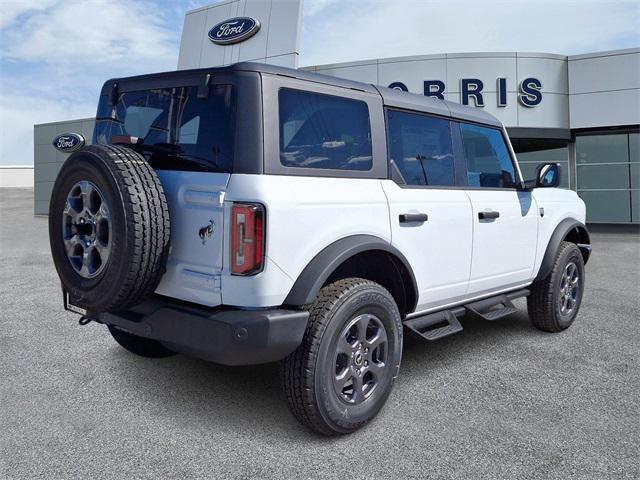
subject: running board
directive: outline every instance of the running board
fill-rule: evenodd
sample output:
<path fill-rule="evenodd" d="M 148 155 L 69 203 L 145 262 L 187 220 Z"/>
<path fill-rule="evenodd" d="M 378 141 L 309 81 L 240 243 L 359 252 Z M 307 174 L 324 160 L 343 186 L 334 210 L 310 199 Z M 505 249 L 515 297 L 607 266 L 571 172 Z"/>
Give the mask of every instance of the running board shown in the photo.
<path fill-rule="evenodd" d="M 517 312 L 517 309 L 512 302 L 513 299 L 529 296 L 529 289 L 523 289 L 511 293 L 500 295 L 475 302 L 470 303 L 465 305 L 465 308 L 488 321 L 494 321 Z"/>
<path fill-rule="evenodd" d="M 403 325 L 419 336 L 431 342 L 464 330 L 458 319 L 469 311 L 488 321 L 493 321 L 516 312 L 517 308 L 513 305 L 512 300 L 527 296 L 531 293 L 528 288 L 488 298 L 461 306 L 404 320 Z"/>
<path fill-rule="evenodd" d="M 446 310 L 406 320 L 403 323 L 407 328 L 428 341 L 433 341 L 460 332 L 463 328 L 456 316 L 465 314 L 465 310 L 462 306 L 451 310 Z"/>

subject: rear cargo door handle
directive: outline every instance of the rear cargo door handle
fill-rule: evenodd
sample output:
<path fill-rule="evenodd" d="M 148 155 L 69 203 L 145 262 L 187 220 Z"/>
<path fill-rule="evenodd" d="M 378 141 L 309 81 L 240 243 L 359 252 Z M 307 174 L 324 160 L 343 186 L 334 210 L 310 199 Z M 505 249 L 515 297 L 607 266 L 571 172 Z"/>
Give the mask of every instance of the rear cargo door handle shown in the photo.
<path fill-rule="evenodd" d="M 424 213 L 405 213 L 399 215 L 399 223 L 422 223 L 428 221 L 428 215 Z"/>
<path fill-rule="evenodd" d="M 499 218 L 500 214 L 498 211 L 486 210 L 487 211 L 482 211 L 478 213 L 479 220 L 483 220 L 494 219 Z"/>

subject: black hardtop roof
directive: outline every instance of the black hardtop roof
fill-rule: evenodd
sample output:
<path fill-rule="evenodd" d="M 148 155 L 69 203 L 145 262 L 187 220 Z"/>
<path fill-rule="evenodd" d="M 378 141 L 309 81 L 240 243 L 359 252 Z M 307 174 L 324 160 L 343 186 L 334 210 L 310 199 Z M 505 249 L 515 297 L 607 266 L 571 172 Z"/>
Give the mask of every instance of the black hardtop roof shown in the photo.
<path fill-rule="evenodd" d="M 107 94 L 115 82 L 121 87 L 131 83 L 144 90 L 145 80 L 155 80 L 166 78 L 186 81 L 187 79 L 196 80 L 208 73 L 213 75 L 218 74 L 236 72 L 255 72 L 263 74 L 283 76 L 348 89 L 356 90 L 380 95 L 387 106 L 433 114 L 478 123 L 501 127 L 502 123 L 494 116 L 478 108 L 462 105 L 458 103 L 403 91 L 311 72 L 307 71 L 254 62 L 240 62 L 229 66 L 170 71 L 129 77 L 109 79 L 103 86 L 102 93 Z"/>

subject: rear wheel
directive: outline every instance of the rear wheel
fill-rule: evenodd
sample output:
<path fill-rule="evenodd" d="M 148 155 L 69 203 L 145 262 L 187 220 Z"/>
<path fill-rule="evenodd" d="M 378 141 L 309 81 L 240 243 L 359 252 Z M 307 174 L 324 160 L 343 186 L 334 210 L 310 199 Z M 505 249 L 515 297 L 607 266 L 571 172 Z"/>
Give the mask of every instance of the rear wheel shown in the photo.
<path fill-rule="evenodd" d="M 158 341 L 137 336 L 119 329 L 119 328 L 112 326 L 108 326 L 110 332 L 118 344 L 128 351 L 137 355 L 150 358 L 162 358 L 175 355 L 175 353 L 165 347 Z"/>
<path fill-rule="evenodd" d="M 580 307 L 585 284 L 584 261 L 580 250 L 574 243 L 562 242 L 556 256 L 551 272 L 546 278 L 534 283 L 531 287 L 531 293 L 527 299 L 527 303 L 530 320 L 536 328 L 550 332 L 558 332 L 566 329 L 574 322 Z"/>
<path fill-rule="evenodd" d="M 364 279 L 350 278 L 323 287 L 310 309 L 310 317 L 303 341 L 298 349 L 281 362 L 281 372 L 283 387 L 293 414 L 302 423 L 321 434 L 330 435 L 350 433 L 363 426 L 379 412 L 391 391 L 399 369 L 402 345 L 402 325 L 397 306 L 389 292 L 376 283 Z"/>

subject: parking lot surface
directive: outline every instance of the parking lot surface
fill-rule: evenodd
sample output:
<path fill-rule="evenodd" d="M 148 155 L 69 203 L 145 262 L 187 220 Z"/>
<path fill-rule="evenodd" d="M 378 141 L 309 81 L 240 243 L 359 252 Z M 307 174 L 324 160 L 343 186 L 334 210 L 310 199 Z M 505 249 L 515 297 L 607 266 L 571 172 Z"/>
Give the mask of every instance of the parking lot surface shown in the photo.
<path fill-rule="evenodd" d="M 574 479 L 639 478 L 640 399 L 640 236 L 631 232 L 603 231 L 592 234 L 594 253 L 587 267 L 587 287 L 579 317 L 573 327 L 560 334 L 543 333 L 530 326 L 522 300 L 519 313 L 493 323 L 465 316 L 461 333 L 435 343 L 406 339 L 400 375 L 387 405 L 373 423 L 353 435 L 337 438 L 320 438 L 298 424 L 290 414 L 280 390 L 277 366 L 225 367 L 182 356 L 159 360 L 139 358 L 120 348 L 102 325 L 79 326 L 75 315 L 63 311 L 59 283 L 50 258 L 46 217 L 33 217 L 33 190 L 0 188 L 0 478 L 104 478 L 113 479 L 136 478 L 339 478 Z"/>

